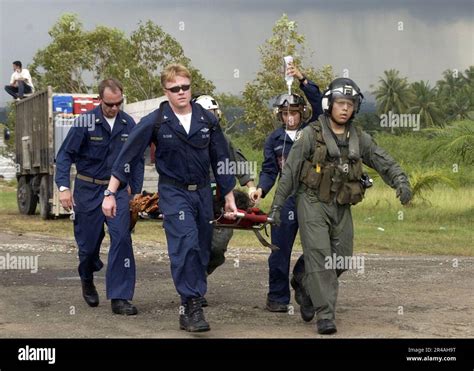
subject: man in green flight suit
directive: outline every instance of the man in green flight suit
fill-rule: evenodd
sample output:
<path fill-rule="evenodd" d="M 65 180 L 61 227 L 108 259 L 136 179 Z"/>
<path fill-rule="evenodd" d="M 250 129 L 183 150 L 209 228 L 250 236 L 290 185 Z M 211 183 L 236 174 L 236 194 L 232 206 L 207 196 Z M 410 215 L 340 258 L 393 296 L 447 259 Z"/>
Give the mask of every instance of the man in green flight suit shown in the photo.
<path fill-rule="evenodd" d="M 300 233 L 304 255 L 305 271 L 304 275 L 294 276 L 292 284 L 295 289 L 295 295 L 300 305 L 306 306 L 302 312 L 304 321 L 310 321 L 316 312 L 317 320 L 317 333 L 322 334 L 332 334 L 337 331 L 335 323 L 335 309 L 338 292 L 338 277 L 349 267 L 327 267 L 328 258 L 335 257 L 351 258 L 353 251 L 353 225 L 350 207 L 363 199 L 367 182 L 362 169 L 362 163 L 376 170 L 387 185 L 397 190 L 396 194 L 404 206 L 411 200 L 412 195 L 408 178 L 399 165 L 364 132 L 354 126 L 351 121 L 359 110 L 363 97 L 357 85 L 349 78 L 336 78 L 323 95 L 322 104 L 324 114 L 304 128 L 296 138 L 286 163 L 274 198 L 270 215 L 278 223 L 282 206 L 288 197 L 295 194 L 296 200 L 297 217 L 300 222 Z"/>

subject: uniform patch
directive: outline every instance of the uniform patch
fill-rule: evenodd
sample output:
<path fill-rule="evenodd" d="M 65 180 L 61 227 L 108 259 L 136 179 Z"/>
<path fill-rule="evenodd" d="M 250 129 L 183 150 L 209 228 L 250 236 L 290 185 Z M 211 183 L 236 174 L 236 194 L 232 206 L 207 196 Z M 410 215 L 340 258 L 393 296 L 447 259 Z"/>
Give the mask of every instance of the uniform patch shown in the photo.
<path fill-rule="evenodd" d="M 207 133 L 209 130 L 209 128 L 202 128 L 200 131 L 204 133 Z"/>
<path fill-rule="evenodd" d="M 92 141 L 102 141 L 103 139 L 103 137 L 95 136 L 91 136 L 90 139 Z"/>

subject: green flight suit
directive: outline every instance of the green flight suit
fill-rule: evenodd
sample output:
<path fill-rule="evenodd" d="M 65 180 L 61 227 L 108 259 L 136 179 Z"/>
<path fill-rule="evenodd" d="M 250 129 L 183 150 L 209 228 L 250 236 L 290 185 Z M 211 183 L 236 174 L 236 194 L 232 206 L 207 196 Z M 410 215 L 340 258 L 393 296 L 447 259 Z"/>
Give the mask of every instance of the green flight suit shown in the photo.
<path fill-rule="evenodd" d="M 281 206 L 289 196 L 296 194 L 296 206 L 305 263 L 305 274 L 303 278 L 303 285 L 311 299 L 317 315 L 317 319 L 335 320 L 335 309 L 338 292 L 338 276 L 346 269 L 325 269 L 326 258 L 335 256 L 350 257 L 353 253 L 353 225 L 350 204 L 342 205 L 338 204 L 335 194 L 328 203 L 320 201 L 317 190 L 312 189 L 300 181 L 303 164 L 306 160 L 312 161 L 316 146 L 316 133 L 312 126 L 325 125 L 330 129 L 329 116 L 321 115 L 318 121 L 312 123 L 302 130 L 300 136 L 296 138 L 287 160 L 274 198 L 273 205 Z M 359 156 L 363 163 L 377 171 L 385 183 L 395 189 L 402 183 L 409 185 L 407 176 L 393 159 L 372 140 L 371 136 L 362 131 L 358 131 Z M 342 154 L 348 148 L 338 141 L 337 145 Z"/>

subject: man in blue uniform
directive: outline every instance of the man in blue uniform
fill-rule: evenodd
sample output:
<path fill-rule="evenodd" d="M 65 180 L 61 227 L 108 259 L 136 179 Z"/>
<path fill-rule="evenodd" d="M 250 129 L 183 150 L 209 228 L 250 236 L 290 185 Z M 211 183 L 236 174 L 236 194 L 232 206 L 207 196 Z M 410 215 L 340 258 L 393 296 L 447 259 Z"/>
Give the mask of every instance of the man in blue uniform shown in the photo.
<path fill-rule="evenodd" d="M 257 202 L 268 194 L 280 175 L 285 161 L 289 153 L 298 131 L 305 127 L 307 123 L 316 120 L 322 112 L 321 103 L 322 96 L 318 86 L 303 75 L 296 66 L 292 65 L 288 68 L 288 74 L 295 77 L 299 80 L 301 89 L 312 106 L 312 115 L 309 120 L 305 99 L 295 94 L 283 94 L 278 97 L 274 105 L 278 110 L 278 119 L 283 125 L 271 133 L 266 140 L 264 150 L 264 160 L 257 190 L 251 197 Z M 269 291 L 267 296 L 266 309 L 272 312 L 287 312 L 290 300 L 289 273 L 291 253 L 298 229 L 298 222 L 295 209 L 295 201 L 293 196 L 286 201 L 281 212 L 281 226 L 271 226 L 271 243 L 281 248 L 277 251 L 272 252 L 268 260 L 269 268 Z M 294 274 L 304 270 L 304 261 L 301 255 L 294 267 Z M 303 306 L 299 308 L 307 308 Z"/>
<path fill-rule="evenodd" d="M 249 163 L 240 149 L 236 148 L 228 136 L 224 135 L 227 142 L 230 159 L 233 162 L 228 166 L 235 166 L 235 171 L 233 173 L 242 187 L 247 186 L 249 195 L 256 190 L 253 173 L 251 174 Z M 225 260 L 225 255 L 229 243 L 233 235 L 233 228 L 223 228 L 215 227 L 213 231 L 211 253 L 207 271 L 208 275 L 212 274 L 216 268 L 224 264 Z M 192 100 L 196 103 L 199 104 L 205 109 L 212 113 L 219 121 L 222 115 L 217 101 L 212 96 L 206 95 L 201 95 Z M 215 178 L 211 168 L 210 172 L 211 184 L 215 185 Z M 216 198 L 220 196 L 221 192 L 216 189 Z M 207 306 L 207 301 L 204 299 L 203 306 Z"/>
<path fill-rule="evenodd" d="M 161 74 L 161 83 L 168 100 L 161 104 L 159 108 L 142 119 L 124 147 L 113 166 L 112 175 L 108 188 L 109 197 L 104 198 L 102 207 L 106 216 L 112 216 L 119 214 L 121 206 L 115 199 L 114 193 L 129 181 L 131 174 L 127 170 L 129 165 L 142 156 L 147 146 L 152 142 L 156 143 L 155 162 L 159 177 L 159 204 L 164 216 L 164 223 L 173 280 L 181 299 L 180 317 L 179 318 L 180 328 L 190 332 L 209 331 L 210 327 L 204 316 L 202 301 L 207 289 L 206 271 L 211 249 L 212 226 L 209 222 L 213 219 L 212 200 L 212 192 L 209 176 L 209 167 L 212 166 L 217 182 L 225 198 L 226 217 L 235 218 L 236 208 L 232 190 L 235 185 L 235 176 L 217 171 L 219 164 L 229 162 L 228 146 L 216 118 L 196 103 L 191 103 L 191 75 L 185 66 L 173 64 L 166 67 Z"/>
<path fill-rule="evenodd" d="M 69 132 L 58 153 L 56 161 L 56 183 L 59 188 L 61 205 L 67 210 L 74 209 L 74 233 L 79 251 L 79 273 L 82 283 L 83 297 L 89 306 L 96 307 L 99 303 L 99 297 L 93 281 L 93 273 L 100 270 L 103 266 L 99 253 L 104 234 L 104 223 L 107 224 L 111 242 L 108 258 L 106 281 L 107 299 L 111 299 L 112 311 L 117 314 L 135 315 L 138 309 L 129 302 L 133 297 L 135 284 L 135 265 L 129 228 L 130 216 L 128 207 L 130 195 L 140 193 L 143 181 L 143 159 L 139 159 L 130 167 L 133 175 L 129 184 L 116 194 L 116 198 L 121 210 L 115 219 L 105 218 L 101 209 L 101 205 L 107 185 L 111 175 L 112 165 L 135 126 L 134 119 L 119 109 L 123 102 L 123 89 L 121 83 L 113 79 L 108 79 L 101 82 L 99 86 L 100 106 L 78 118 Z M 70 167 L 75 162 L 77 173 L 74 186 L 74 198 L 70 190 Z"/>

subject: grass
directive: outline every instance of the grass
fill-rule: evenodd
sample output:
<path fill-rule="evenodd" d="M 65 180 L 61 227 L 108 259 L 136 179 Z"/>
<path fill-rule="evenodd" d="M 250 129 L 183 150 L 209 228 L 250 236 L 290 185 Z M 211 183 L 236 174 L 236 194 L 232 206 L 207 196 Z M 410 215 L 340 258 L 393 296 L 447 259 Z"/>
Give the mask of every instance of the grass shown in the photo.
<path fill-rule="evenodd" d="M 414 180 L 421 175 L 440 174 L 451 183 L 458 186 L 452 189 L 441 183 L 438 178 L 433 181 L 433 192 L 426 188 L 412 207 L 402 207 L 395 195 L 395 191 L 384 184 L 381 178 L 370 172 L 376 183 L 367 193 L 364 202 L 352 208 L 355 230 L 354 244 L 356 252 L 437 254 L 474 256 L 473 231 L 474 208 L 473 210 L 474 167 L 466 164 L 459 164 L 459 170 L 455 173 L 452 161 L 439 153 L 431 151 L 433 141 L 423 133 L 415 133 L 410 135 L 396 136 L 386 133 L 379 133 L 376 137 L 377 143 L 396 159 Z M 249 161 L 256 161 L 260 170 L 263 159 L 263 151 L 252 148 L 247 138 L 242 136 L 233 138 L 234 145 L 242 150 Z M 262 210 L 270 210 L 275 186 L 268 196 L 261 202 Z M 230 243 L 244 244 L 244 240 L 254 244 L 250 237 L 244 235 L 241 240 L 233 239 Z M 403 211 L 403 220 L 399 220 L 399 211 Z M 298 241 L 295 248 L 301 248 Z M 426 158 L 426 152 L 431 154 Z M 423 198 L 428 201 L 422 203 Z"/>
<path fill-rule="evenodd" d="M 361 204 L 353 208 L 353 215 L 355 223 L 355 246 L 358 251 L 373 252 L 390 252 L 451 255 L 474 256 L 473 231 L 474 210 L 473 203 L 473 188 L 463 188 L 453 189 L 440 186 L 435 188 L 433 192 L 427 193 L 426 197 L 429 202 L 419 202 L 409 207 L 402 207 L 395 197 L 395 192 L 386 186 L 381 185 L 368 191 L 366 200 Z"/>
<path fill-rule="evenodd" d="M 395 191 L 386 186 L 381 181 L 368 191 L 364 202 L 352 208 L 355 228 L 355 236 L 354 240 L 356 253 L 426 254 L 465 256 L 474 256 L 473 232 L 474 208 L 473 187 L 464 187 L 453 189 L 437 186 L 434 191 L 426 194 L 427 202 L 419 202 L 409 207 L 402 207 L 395 197 Z M 0 230 L 22 233 L 39 233 L 52 236 L 73 238 L 72 222 L 66 218 L 44 221 L 38 215 L 26 216 L 19 214 L 16 203 L 16 191 L 14 185 L 0 182 Z M 166 245 L 166 239 L 161 223 L 151 220 L 138 222 L 133 238 L 136 243 L 149 243 L 158 242 Z M 261 246 L 251 231 L 236 231 L 229 247 L 257 248 L 267 251 L 266 247 Z M 268 212 L 273 197 L 274 188 L 259 206 Z M 301 252 L 301 245 L 298 236 L 294 249 Z"/>

